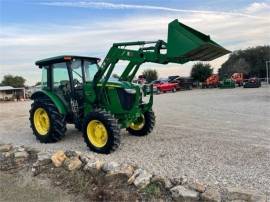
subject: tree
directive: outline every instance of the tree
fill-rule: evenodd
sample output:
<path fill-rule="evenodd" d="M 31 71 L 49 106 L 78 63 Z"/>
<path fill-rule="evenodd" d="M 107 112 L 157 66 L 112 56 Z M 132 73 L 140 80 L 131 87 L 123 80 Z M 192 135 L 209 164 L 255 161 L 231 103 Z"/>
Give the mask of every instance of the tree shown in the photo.
<path fill-rule="evenodd" d="M 266 72 L 265 63 L 268 60 L 270 60 L 270 46 L 258 46 L 254 48 L 250 48 L 243 50 L 238 50 L 233 52 L 229 57 L 227 61 L 223 64 L 219 70 L 219 73 L 220 77 L 229 76 L 230 76 L 234 73 L 243 73 L 249 76 L 256 76 L 261 78 L 266 76 Z"/>
<path fill-rule="evenodd" d="M 144 70 L 142 74 L 148 83 L 152 82 L 153 81 L 158 79 L 158 72 L 156 70 L 150 69 L 146 69 L 148 70 Z"/>
<path fill-rule="evenodd" d="M 2 85 L 16 87 L 14 88 L 19 87 L 24 87 L 25 81 L 26 81 L 23 77 L 19 76 L 6 75 L 3 77 L 2 84 Z"/>
<path fill-rule="evenodd" d="M 206 63 L 208 64 L 201 63 L 197 63 L 193 65 L 191 72 L 191 77 L 196 81 L 203 82 L 213 73 L 213 69 L 212 69 L 210 64 Z"/>

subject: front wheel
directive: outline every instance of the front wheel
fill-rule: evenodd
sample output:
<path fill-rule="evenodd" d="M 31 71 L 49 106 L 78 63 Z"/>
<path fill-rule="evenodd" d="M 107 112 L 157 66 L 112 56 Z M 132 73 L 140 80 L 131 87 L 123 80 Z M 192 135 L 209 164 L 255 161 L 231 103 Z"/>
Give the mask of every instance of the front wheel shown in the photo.
<path fill-rule="evenodd" d="M 131 135 L 138 136 L 145 136 L 152 132 L 153 129 L 155 125 L 155 116 L 153 111 L 148 111 L 143 114 L 133 123 L 127 128 L 127 130 Z"/>
<path fill-rule="evenodd" d="M 84 120 L 82 128 L 84 140 L 89 148 L 94 152 L 107 154 L 115 150 L 119 147 L 120 141 L 120 127 L 117 120 L 110 113 L 100 109 L 94 111 L 89 113 Z"/>

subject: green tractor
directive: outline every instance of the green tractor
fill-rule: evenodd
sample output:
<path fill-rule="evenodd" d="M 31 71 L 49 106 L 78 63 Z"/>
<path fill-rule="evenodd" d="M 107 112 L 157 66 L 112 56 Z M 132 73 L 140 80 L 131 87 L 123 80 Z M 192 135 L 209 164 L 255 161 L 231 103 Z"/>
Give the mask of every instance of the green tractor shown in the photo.
<path fill-rule="evenodd" d="M 37 66 L 42 69 L 42 90 L 36 92 L 30 97 L 34 101 L 31 107 L 30 114 L 31 127 L 36 138 L 43 143 L 52 143 L 61 140 L 65 135 L 67 123 L 72 124 L 83 133 L 84 140 L 91 151 L 108 154 L 118 148 L 120 143 L 120 130 L 124 128 L 132 135 L 137 136 L 144 136 L 149 134 L 153 130 L 155 123 L 155 116 L 152 109 L 153 101 L 153 88 L 151 85 L 151 91 L 148 102 L 144 102 L 142 98 L 146 95 L 138 84 L 131 83 L 141 65 L 146 62 L 162 64 L 174 63 L 181 64 L 191 61 L 199 60 L 204 61 L 212 60 L 230 52 L 210 39 L 211 38 L 175 20 L 169 24 L 168 37 L 167 43 L 161 40 L 148 42 L 144 41 L 120 43 L 114 43 L 101 65 L 99 65 L 100 58 L 90 57 L 85 57 L 68 55 L 55 57 L 42 60 L 36 62 Z M 124 69 L 121 75 L 116 79 L 112 79 L 112 74 L 117 62 L 122 61 L 128 61 L 128 65 Z"/>

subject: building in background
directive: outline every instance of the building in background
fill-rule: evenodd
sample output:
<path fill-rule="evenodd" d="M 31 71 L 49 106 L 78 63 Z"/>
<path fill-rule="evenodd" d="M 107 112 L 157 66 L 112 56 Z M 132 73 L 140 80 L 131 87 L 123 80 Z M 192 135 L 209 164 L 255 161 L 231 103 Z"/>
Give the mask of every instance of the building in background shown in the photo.
<path fill-rule="evenodd" d="M 21 87 L 22 88 L 16 88 L 9 86 L 0 86 L 0 100 L 2 101 L 15 100 L 19 100 L 24 99 L 26 98 L 25 93 L 25 88 Z"/>

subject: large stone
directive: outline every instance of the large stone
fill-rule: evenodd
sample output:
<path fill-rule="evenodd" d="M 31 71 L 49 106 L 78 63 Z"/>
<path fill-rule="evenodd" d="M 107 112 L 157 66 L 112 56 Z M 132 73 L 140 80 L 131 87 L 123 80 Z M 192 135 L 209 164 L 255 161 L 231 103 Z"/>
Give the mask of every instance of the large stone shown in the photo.
<path fill-rule="evenodd" d="M 179 185 L 175 187 L 174 187 L 170 190 L 173 198 L 176 201 L 183 202 L 181 201 L 188 202 L 195 202 L 199 201 L 199 193 L 193 190 L 188 189 L 183 186 Z"/>
<path fill-rule="evenodd" d="M 143 169 L 135 179 L 133 183 L 137 188 L 142 189 L 148 185 L 149 184 L 152 177 L 152 174 L 151 174 L 144 170 Z"/>
<path fill-rule="evenodd" d="M 140 169 L 136 169 L 133 174 L 128 180 L 128 184 L 132 184 L 135 180 L 138 175 L 142 172 L 143 172 L 143 170 L 139 168 Z"/>
<path fill-rule="evenodd" d="M 79 155 L 79 153 L 75 151 L 68 150 L 66 151 L 65 152 L 66 157 L 70 158 L 74 157 L 78 157 Z"/>
<path fill-rule="evenodd" d="M 205 192 L 201 194 L 201 200 L 204 202 L 221 202 L 221 195 L 219 191 L 217 190 L 219 189 L 215 189 L 211 187 L 207 187 Z"/>
<path fill-rule="evenodd" d="M 86 164 L 90 161 L 92 164 L 93 160 L 95 160 L 95 156 L 92 154 L 81 154 L 79 157 L 81 161 L 85 164 Z"/>
<path fill-rule="evenodd" d="M 0 152 L 8 152 L 12 149 L 12 145 L 10 144 L 2 144 L 4 145 L 0 145 Z"/>
<path fill-rule="evenodd" d="M 107 162 L 103 164 L 102 169 L 103 171 L 109 174 L 119 172 L 120 170 L 120 165 L 116 162 Z"/>
<path fill-rule="evenodd" d="M 199 192 L 201 193 L 205 192 L 206 188 L 206 185 L 196 180 L 193 181 L 188 184 L 188 186 L 189 188 Z"/>
<path fill-rule="evenodd" d="M 187 184 L 188 180 L 187 176 L 184 175 L 179 177 L 175 177 L 171 179 L 170 178 L 171 183 L 176 186 L 177 185 L 183 185 Z"/>
<path fill-rule="evenodd" d="M 168 191 L 169 190 L 173 187 L 173 184 L 172 184 L 170 179 L 166 177 L 165 179 L 164 177 L 165 187 Z"/>
<path fill-rule="evenodd" d="M 61 167 L 66 159 L 67 158 L 64 152 L 65 151 L 60 150 L 60 151 L 55 152 L 52 156 L 51 158 L 52 162 L 55 167 Z"/>
<path fill-rule="evenodd" d="M 71 158 L 67 158 L 64 162 L 65 167 L 70 171 L 77 170 L 81 168 L 82 164 L 82 163 L 78 157 L 73 157 Z"/>
<path fill-rule="evenodd" d="M 97 171 L 100 171 L 104 163 L 103 162 L 99 160 L 95 161 L 94 160 L 92 161 L 88 161 L 87 163 L 83 168 L 84 171 L 88 171 L 97 173 Z"/>
<path fill-rule="evenodd" d="M 29 154 L 25 151 L 18 151 L 20 152 L 15 152 L 14 157 L 17 158 L 28 158 Z"/>
<path fill-rule="evenodd" d="M 239 188 L 227 188 L 226 200 L 227 199 L 229 201 L 240 201 L 257 202 L 265 202 L 266 200 L 266 195 L 263 195 L 254 191 L 254 190 L 243 189 Z"/>
<path fill-rule="evenodd" d="M 134 167 L 128 164 L 122 164 L 120 168 L 120 172 L 124 174 L 128 177 L 131 177 L 133 175 L 134 171 Z"/>
<path fill-rule="evenodd" d="M 37 155 L 37 160 L 35 164 L 39 166 L 47 165 L 51 163 L 52 161 L 50 155 L 47 153 L 39 152 Z"/>

